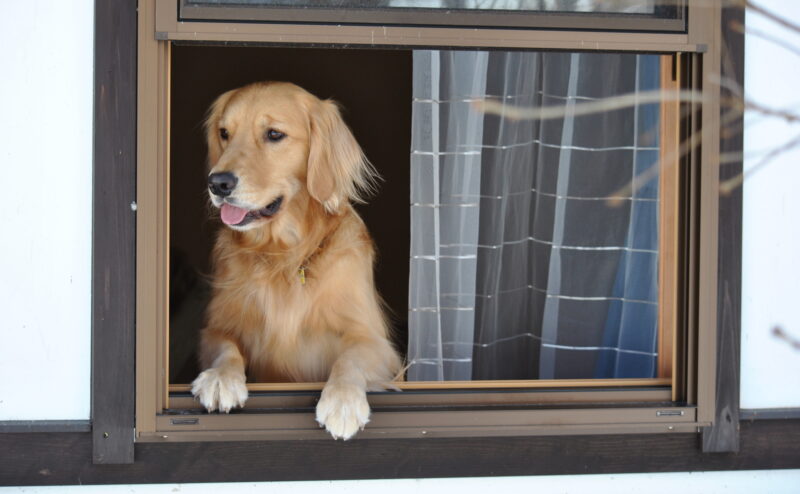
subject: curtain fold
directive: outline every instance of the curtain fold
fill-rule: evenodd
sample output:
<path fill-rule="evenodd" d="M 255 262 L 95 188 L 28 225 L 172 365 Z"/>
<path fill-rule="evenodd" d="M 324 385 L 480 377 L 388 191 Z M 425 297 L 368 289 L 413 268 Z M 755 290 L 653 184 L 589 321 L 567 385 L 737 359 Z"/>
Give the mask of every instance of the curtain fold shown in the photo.
<path fill-rule="evenodd" d="M 472 110 L 471 104 L 482 98 L 486 87 L 488 52 L 461 52 L 417 51 L 414 55 L 413 109 L 411 171 L 411 224 L 409 319 L 409 331 L 409 355 L 413 355 L 413 362 L 408 372 L 408 380 L 447 380 L 470 379 L 472 361 L 479 204 L 483 123 L 482 115 Z"/>
<path fill-rule="evenodd" d="M 658 56 L 623 54 L 415 51 L 411 170 L 411 234 L 409 304 L 409 380 L 540 379 L 653 376 L 656 369 L 658 225 L 658 178 L 619 198 L 617 206 L 610 206 L 606 199 L 658 161 L 658 105 L 642 105 L 606 113 L 576 116 L 572 109 L 581 102 L 658 87 Z M 515 120 L 476 112 L 473 102 L 490 98 L 515 107 L 559 106 L 564 110 L 563 118 L 544 120 Z"/>

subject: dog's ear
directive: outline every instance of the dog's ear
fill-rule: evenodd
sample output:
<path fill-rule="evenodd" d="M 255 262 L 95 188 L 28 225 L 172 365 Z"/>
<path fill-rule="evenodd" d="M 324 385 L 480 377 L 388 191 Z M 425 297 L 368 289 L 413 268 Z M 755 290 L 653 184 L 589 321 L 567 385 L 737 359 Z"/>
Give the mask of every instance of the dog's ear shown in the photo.
<path fill-rule="evenodd" d="M 207 113 L 204 125 L 208 149 L 208 162 L 210 167 L 214 166 L 220 158 L 222 151 L 221 142 L 219 132 L 219 121 L 228 103 L 236 91 L 235 89 L 226 92 L 219 96 L 210 107 Z"/>
<path fill-rule="evenodd" d="M 364 196 L 373 192 L 378 175 L 367 159 L 350 130 L 343 120 L 337 105 L 332 100 L 320 101 L 311 109 L 310 136 L 307 178 L 307 187 L 311 196 L 323 205 L 328 212 L 336 214 L 347 201 L 364 202 Z"/>

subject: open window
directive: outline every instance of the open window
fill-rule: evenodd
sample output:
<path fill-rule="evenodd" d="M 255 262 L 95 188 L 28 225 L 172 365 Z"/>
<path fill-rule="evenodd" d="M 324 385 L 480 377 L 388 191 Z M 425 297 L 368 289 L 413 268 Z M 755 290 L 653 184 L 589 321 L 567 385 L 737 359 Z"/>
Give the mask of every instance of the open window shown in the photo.
<path fill-rule="evenodd" d="M 400 392 L 371 393 L 372 421 L 360 437 L 695 431 L 714 415 L 715 305 L 702 302 L 715 295 L 717 153 L 713 146 L 719 102 L 708 89 L 718 47 L 703 28 L 719 12 L 674 2 L 610 2 L 623 8 L 566 10 L 567 2 L 544 2 L 561 8 L 481 11 L 464 4 L 450 27 L 431 26 L 441 14 L 433 4 L 426 10 L 390 2 L 379 8 L 324 9 L 310 4 L 305 11 L 276 2 L 202 2 L 171 0 L 145 3 L 141 14 L 152 37 L 140 40 L 137 314 L 137 441 L 320 437 L 312 410 L 323 383 L 250 383 L 251 398 L 241 414 L 204 414 L 187 391 L 196 373 L 194 352 L 208 294 L 208 260 L 216 224 L 207 217 L 202 118 L 212 100 L 226 90 L 260 80 L 287 80 L 342 103 L 348 125 L 385 180 L 379 194 L 360 209 L 379 250 L 378 287 L 392 309 L 397 345 L 410 364 Z M 576 33 L 588 23 L 599 23 L 597 30 Z"/>

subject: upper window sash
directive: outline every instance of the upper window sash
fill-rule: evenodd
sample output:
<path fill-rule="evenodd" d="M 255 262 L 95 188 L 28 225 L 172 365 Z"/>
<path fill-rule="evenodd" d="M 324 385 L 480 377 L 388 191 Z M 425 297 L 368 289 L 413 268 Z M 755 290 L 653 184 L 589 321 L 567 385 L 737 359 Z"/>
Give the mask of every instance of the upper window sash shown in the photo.
<path fill-rule="evenodd" d="M 255 7 L 250 5 L 228 6 L 195 0 L 155 0 L 155 39 L 182 42 L 222 42 L 229 43 L 334 46 L 454 48 L 595 51 L 633 51 L 645 53 L 705 52 L 711 44 L 711 34 L 707 27 L 712 20 L 718 1 L 689 3 L 685 0 L 655 0 L 651 2 L 678 4 L 676 18 L 658 18 L 655 14 L 612 12 L 515 12 L 488 10 L 477 11 L 388 7 L 353 8 L 295 7 Z M 678 22 L 675 29 L 664 29 L 665 23 Z M 517 22 L 530 22 L 529 26 L 519 27 Z M 353 3 L 358 0 L 339 0 L 339 2 Z M 645 27 L 653 21 L 659 26 Z M 652 0 L 636 0 L 643 4 Z M 550 3 L 557 0 L 541 0 Z"/>
<path fill-rule="evenodd" d="M 521 28 L 656 32 L 687 32 L 687 0 L 582 0 L 577 2 L 562 0 L 503 0 L 492 2 L 476 0 L 339 0 L 335 1 L 305 0 L 296 1 L 278 0 L 180 0 L 179 21 L 274 22 L 367 25 L 473 27 L 483 28 Z"/>

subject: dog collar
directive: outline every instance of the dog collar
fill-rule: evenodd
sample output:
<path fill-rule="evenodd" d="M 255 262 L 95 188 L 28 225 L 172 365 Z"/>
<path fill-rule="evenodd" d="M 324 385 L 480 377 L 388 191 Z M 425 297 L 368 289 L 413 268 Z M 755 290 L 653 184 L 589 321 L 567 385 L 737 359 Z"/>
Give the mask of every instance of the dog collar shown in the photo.
<path fill-rule="evenodd" d="M 318 246 L 303 262 L 299 267 L 297 272 L 301 285 L 306 285 L 306 271 L 314 257 L 318 255 L 325 245 L 328 239 L 328 235 L 322 239 L 322 240 Z"/>

